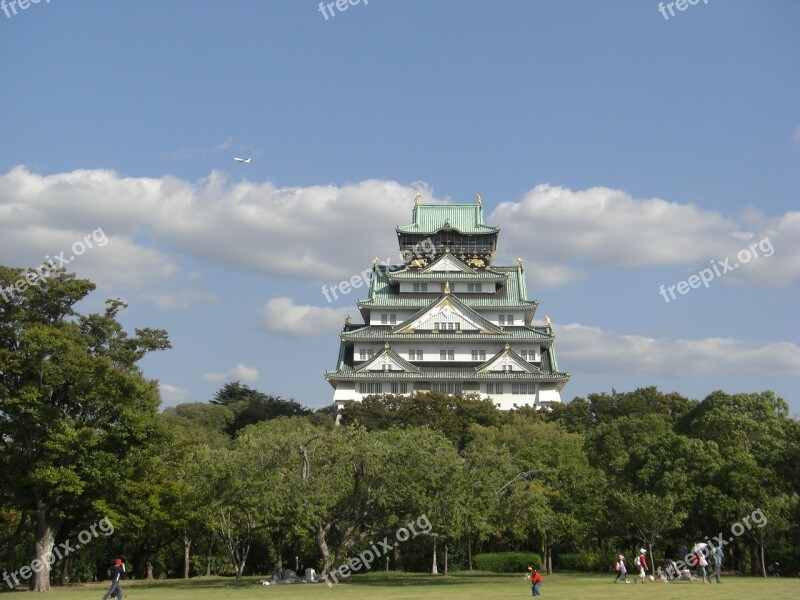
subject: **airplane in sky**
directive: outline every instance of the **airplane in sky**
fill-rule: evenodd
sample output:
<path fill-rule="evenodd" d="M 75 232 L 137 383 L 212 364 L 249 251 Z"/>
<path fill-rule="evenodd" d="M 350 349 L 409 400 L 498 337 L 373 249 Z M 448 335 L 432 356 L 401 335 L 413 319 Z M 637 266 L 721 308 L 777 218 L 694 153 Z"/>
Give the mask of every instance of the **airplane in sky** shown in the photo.
<path fill-rule="evenodd" d="M 248 164 L 251 162 L 251 157 L 245 158 L 247 159 L 243 158 L 235 157 L 234 160 L 241 163 Z"/>

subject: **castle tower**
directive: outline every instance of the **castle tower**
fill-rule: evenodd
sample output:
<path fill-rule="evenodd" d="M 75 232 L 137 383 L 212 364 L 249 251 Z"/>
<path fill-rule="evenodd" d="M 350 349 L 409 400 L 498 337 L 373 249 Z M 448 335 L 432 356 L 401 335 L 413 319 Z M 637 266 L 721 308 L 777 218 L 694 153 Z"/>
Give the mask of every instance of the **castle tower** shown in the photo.
<path fill-rule="evenodd" d="M 516 267 L 492 265 L 500 228 L 484 224 L 482 203 L 479 194 L 475 205 L 422 204 L 416 196 L 412 224 L 395 228 L 404 264 L 387 266 L 374 262 L 368 299 L 357 302 L 365 324 L 351 324 L 348 319 L 340 335 L 340 348 L 336 371 L 327 371 L 324 376 L 334 388 L 334 401 L 338 406 L 375 394 L 406 394 L 435 391 L 451 394 L 472 394 L 492 399 L 502 410 L 524 405 L 542 407 L 561 401 L 560 394 L 570 375 L 559 370 L 553 343 L 555 338 L 549 317 L 545 326 L 531 325 L 538 302 L 527 299 L 523 260 L 518 259 Z"/>

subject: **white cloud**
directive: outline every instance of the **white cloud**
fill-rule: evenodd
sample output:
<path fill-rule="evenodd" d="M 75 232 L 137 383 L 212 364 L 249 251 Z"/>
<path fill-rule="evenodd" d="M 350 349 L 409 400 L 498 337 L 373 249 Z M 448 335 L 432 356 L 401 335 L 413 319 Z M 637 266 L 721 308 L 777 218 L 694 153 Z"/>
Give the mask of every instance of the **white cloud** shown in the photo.
<path fill-rule="evenodd" d="M 359 312 L 354 308 L 342 308 L 320 307 L 309 305 L 295 305 L 292 298 L 284 297 L 279 297 L 268 300 L 262 310 L 261 321 L 262 325 L 266 330 L 277 333 L 304 337 L 325 336 L 329 337 L 341 329 L 346 315 Z"/>
<path fill-rule="evenodd" d="M 276 188 L 272 183 L 230 182 L 225 173 L 215 171 L 195 184 L 169 176 L 160 178 L 125 178 L 110 170 L 82 170 L 45 176 L 29 172 L 25 167 L 17 167 L 0 177 L 0 250 L 14 250 L 16 241 L 5 243 L 5 234 L 16 230 L 21 237 L 35 229 L 66 232 L 68 238 L 101 226 L 110 237 L 147 248 L 168 247 L 171 268 L 179 254 L 204 262 L 242 270 L 316 280 L 341 279 L 376 255 L 400 257 L 395 241 L 385 233 L 408 221 L 416 189 L 393 182 L 371 180 L 349 185 Z M 43 235 L 9 257 L 39 264 L 45 239 Z M 159 251 L 149 261 L 165 260 Z"/>
<path fill-rule="evenodd" d="M 706 267 L 711 259 L 731 258 L 748 245 L 743 240 L 759 240 L 768 234 L 776 247 L 775 256 L 783 253 L 783 258 L 754 263 L 726 277 L 727 283 L 754 283 L 777 286 L 790 285 L 800 279 L 800 213 L 789 213 L 762 224 L 763 228 L 757 232 L 750 231 L 735 219 L 688 204 L 680 204 L 659 199 L 638 200 L 621 191 L 600 187 L 579 191 L 543 184 L 535 187 L 518 202 L 503 202 L 489 215 L 488 222 L 502 227 L 503 240 L 499 249 L 502 256 L 504 249 L 514 248 L 514 254 L 529 258 L 526 264 L 537 276 L 536 285 L 559 285 L 579 277 L 590 268 L 613 267 L 623 269 L 651 268 L 676 265 L 685 267 L 688 273 Z M 753 224 L 753 214 L 747 213 L 746 220 Z"/>
<path fill-rule="evenodd" d="M 190 394 L 188 390 L 162 382 L 158 383 L 161 398 L 164 404 L 173 406 L 182 402 L 184 402 L 188 399 Z"/>
<path fill-rule="evenodd" d="M 556 347 L 560 367 L 575 372 L 610 373 L 649 373 L 678 376 L 710 374 L 727 375 L 745 375 L 797 377 L 800 372 L 800 346 L 791 342 L 773 342 L 769 343 L 731 338 L 679 339 L 659 339 L 635 335 L 621 335 L 594 327 L 577 324 L 554 325 L 557 336 Z"/>
<path fill-rule="evenodd" d="M 426 202 L 439 202 L 421 182 L 408 187 L 392 181 L 369 180 L 341 186 L 277 187 L 269 182 L 232 181 L 219 170 L 194 183 L 168 176 L 157 179 L 123 177 L 110 170 L 80 170 L 43 176 L 18 166 L 0 177 L 0 250 L 5 262 L 21 266 L 38 266 L 47 254 L 58 253 L 100 226 L 107 235 L 110 243 L 85 253 L 68 266 L 104 287 L 137 292 L 139 299 L 154 301 L 161 307 L 184 307 L 210 298 L 182 267 L 187 261 L 264 275 L 303 279 L 331 286 L 360 272 L 375 257 L 401 260 L 392 231 L 396 225 L 409 223 L 414 195 L 418 189 Z M 745 239 L 759 240 L 768 234 L 776 253 L 771 259 L 756 261 L 726 276 L 725 283 L 767 286 L 791 285 L 800 280 L 800 212 L 769 218 L 751 211 L 739 220 L 693 206 L 657 199 L 639 200 L 617 190 L 599 187 L 579 191 L 539 184 L 519 201 L 501 203 L 485 220 L 503 228 L 498 262 L 513 263 L 518 255 L 524 258 L 530 281 L 538 287 L 566 285 L 597 268 L 639 269 L 681 265 L 689 275 L 717 260 L 735 256 L 746 245 Z"/>
<path fill-rule="evenodd" d="M 208 373 L 201 376 L 201 380 L 217 382 L 244 381 L 250 382 L 255 381 L 258 377 L 258 370 L 253 367 L 249 367 L 241 363 L 240 363 L 225 373 Z"/>

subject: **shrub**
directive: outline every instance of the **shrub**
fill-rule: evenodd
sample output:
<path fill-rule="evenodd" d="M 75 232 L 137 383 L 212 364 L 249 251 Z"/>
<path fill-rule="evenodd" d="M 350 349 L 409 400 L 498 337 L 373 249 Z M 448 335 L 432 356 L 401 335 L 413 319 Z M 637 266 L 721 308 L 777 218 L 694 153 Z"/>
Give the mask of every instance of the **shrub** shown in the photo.
<path fill-rule="evenodd" d="M 529 566 L 540 569 L 542 564 L 542 559 L 538 554 L 529 552 L 499 552 L 495 553 L 484 553 L 475 555 L 473 558 L 475 565 L 479 571 L 487 571 L 499 573 L 514 573 L 525 572 Z"/>
<path fill-rule="evenodd" d="M 559 568 L 566 570 L 585 571 L 606 572 L 613 568 L 617 560 L 617 556 L 613 553 L 605 551 L 584 551 L 573 553 L 564 553 L 557 556 L 556 563 Z"/>

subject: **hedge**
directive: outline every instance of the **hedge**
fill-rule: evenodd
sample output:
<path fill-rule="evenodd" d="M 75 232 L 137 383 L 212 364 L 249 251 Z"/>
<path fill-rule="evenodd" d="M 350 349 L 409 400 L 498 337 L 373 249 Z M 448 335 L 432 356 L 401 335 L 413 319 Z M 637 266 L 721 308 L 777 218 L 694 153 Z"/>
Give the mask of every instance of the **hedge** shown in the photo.
<path fill-rule="evenodd" d="M 607 572 L 613 569 L 617 559 L 617 555 L 613 553 L 601 551 L 585 551 L 574 553 L 563 553 L 558 555 L 555 562 L 559 568 L 567 570 L 584 571 Z"/>
<path fill-rule="evenodd" d="M 486 571 L 500 573 L 515 573 L 526 572 L 529 566 L 540 569 L 543 562 L 539 554 L 527 552 L 498 552 L 496 553 L 488 553 L 476 554 L 473 558 L 475 565 L 479 571 Z"/>

